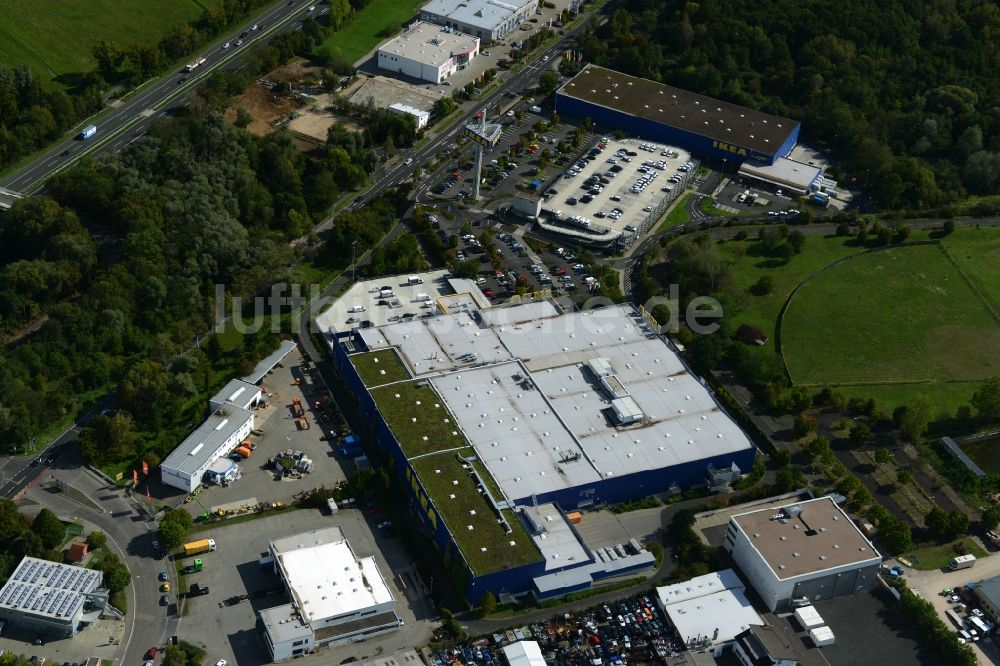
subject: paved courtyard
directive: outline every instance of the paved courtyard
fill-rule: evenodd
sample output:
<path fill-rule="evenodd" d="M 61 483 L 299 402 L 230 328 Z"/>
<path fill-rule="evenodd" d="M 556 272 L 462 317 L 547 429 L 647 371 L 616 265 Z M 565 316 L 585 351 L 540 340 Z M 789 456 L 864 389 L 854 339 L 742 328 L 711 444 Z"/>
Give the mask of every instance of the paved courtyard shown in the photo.
<path fill-rule="evenodd" d="M 178 631 L 182 639 L 203 646 L 207 652 L 206 664 L 222 659 L 244 666 L 269 663 L 269 657 L 256 630 L 257 614 L 260 610 L 288 603 L 277 576 L 259 567 L 258 555 L 267 550 L 268 540 L 337 524 L 342 528 L 352 548 L 359 557 L 375 556 L 380 570 L 397 602 L 396 611 L 406 622 L 399 630 L 364 642 L 335 648 L 336 662 L 349 657 L 361 658 L 426 644 L 430 639 L 437 613 L 424 597 L 414 592 L 416 575 L 401 542 L 394 538 L 385 538 L 372 532 L 374 524 L 385 517 L 356 510 L 342 510 L 332 516 L 313 510 L 302 509 L 263 517 L 255 520 L 228 525 L 222 522 L 196 536 L 215 539 L 218 545 L 217 551 L 203 555 L 204 568 L 202 572 L 184 577 L 181 588 L 188 589 L 195 582 L 210 589 L 210 594 L 187 600 Z M 248 594 L 253 598 L 231 606 L 221 606 L 222 599 Z M 316 663 L 331 663 L 330 651 L 304 658 Z"/>
<path fill-rule="evenodd" d="M 221 505 L 237 505 L 279 501 L 290 503 L 299 492 L 323 485 L 330 487 L 345 479 L 345 474 L 329 441 L 324 440 L 331 432 L 331 421 L 316 422 L 320 415 L 330 411 L 327 406 L 318 410 L 307 407 L 326 394 L 321 380 L 303 371 L 301 352 L 295 351 L 265 377 L 262 385 L 269 395 L 270 406 L 255 413 L 255 429 L 263 434 L 249 438 L 257 445 L 252 457 L 239 463 L 243 476 L 226 487 L 207 485 L 198 493 L 197 500 L 183 505 L 194 515 Z M 269 458 L 282 449 L 299 450 L 314 463 L 314 471 L 297 479 L 288 476 L 276 481 L 272 470 L 263 468 Z M 298 396 L 304 405 L 310 427 L 306 430 L 299 430 L 291 411 L 292 400 Z"/>

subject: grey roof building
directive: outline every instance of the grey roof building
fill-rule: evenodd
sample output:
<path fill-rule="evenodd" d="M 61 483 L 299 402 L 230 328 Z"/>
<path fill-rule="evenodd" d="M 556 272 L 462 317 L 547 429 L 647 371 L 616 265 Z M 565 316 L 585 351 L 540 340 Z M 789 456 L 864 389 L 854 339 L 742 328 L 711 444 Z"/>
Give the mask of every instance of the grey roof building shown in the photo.
<path fill-rule="evenodd" d="M 81 622 L 96 620 L 107 603 L 107 591 L 100 589 L 102 576 L 101 572 L 72 565 L 52 562 L 31 557 L 24 557 L 0 592 L 0 618 L 15 626 L 59 637 L 73 637 L 79 629 Z"/>

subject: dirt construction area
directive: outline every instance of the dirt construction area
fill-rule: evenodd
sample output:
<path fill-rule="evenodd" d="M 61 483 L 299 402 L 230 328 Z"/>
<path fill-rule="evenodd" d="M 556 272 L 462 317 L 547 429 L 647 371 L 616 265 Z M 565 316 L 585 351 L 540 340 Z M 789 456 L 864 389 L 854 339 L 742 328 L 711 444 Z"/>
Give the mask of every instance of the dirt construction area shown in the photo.
<path fill-rule="evenodd" d="M 340 125 L 353 132 L 360 132 L 364 129 L 357 121 L 349 117 L 331 113 L 325 109 L 330 103 L 329 95 L 320 95 L 312 105 L 299 111 L 297 115 L 289 124 L 289 131 L 322 142 L 326 142 L 328 129 L 334 125 Z"/>
<path fill-rule="evenodd" d="M 253 118 L 247 127 L 248 131 L 260 136 L 267 134 L 273 130 L 273 126 L 303 105 L 302 103 L 286 96 L 277 94 L 261 84 L 257 83 L 236 98 L 234 104 L 226 110 L 225 117 L 231 122 L 235 122 L 237 118 L 237 109 L 245 109 Z"/>

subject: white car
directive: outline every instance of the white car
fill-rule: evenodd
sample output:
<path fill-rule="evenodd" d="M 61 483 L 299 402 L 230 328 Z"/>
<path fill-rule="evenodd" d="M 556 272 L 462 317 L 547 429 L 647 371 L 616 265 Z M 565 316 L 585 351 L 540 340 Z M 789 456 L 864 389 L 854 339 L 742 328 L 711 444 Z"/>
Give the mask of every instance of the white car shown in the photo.
<path fill-rule="evenodd" d="M 412 164 L 413 163 L 413 159 L 411 158 L 407 158 L 405 161 L 405 165 L 408 166 Z"/>
<path fill-rule="evenodd" d="M 230 42 L 226 41 L 222 46 L 222 49 L 228 49 L 230 46 Z"/>
<path fill-rule="evenodd" d="M 215 666 L 227 666 L 227 662 L 225 659 L 221 659 L 216 662 Z"/>
<path fill-rule="evenodd" d="M 258 24 L 253 24 L 251 28 L 252 31 L 254 31 L 258 29 Z"/>
<path fill-rule="evenodd" d="M 308 7 L 308 11 L 311 12 L 315 10 L 316 9 L 315 5 L 311 5 Z"/>

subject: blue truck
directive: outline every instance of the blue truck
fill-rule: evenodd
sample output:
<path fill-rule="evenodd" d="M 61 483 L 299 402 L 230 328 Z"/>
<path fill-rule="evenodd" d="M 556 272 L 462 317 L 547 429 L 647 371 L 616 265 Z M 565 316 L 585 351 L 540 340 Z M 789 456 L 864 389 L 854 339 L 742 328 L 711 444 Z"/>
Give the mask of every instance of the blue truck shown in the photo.
<path fill-rule="evenodd" d="M 90 138 L 96 134 L 97 130 L 96 125 L 89 125 L 82 130 L 78 136 L 82 140 L 86 140 Z"/>

